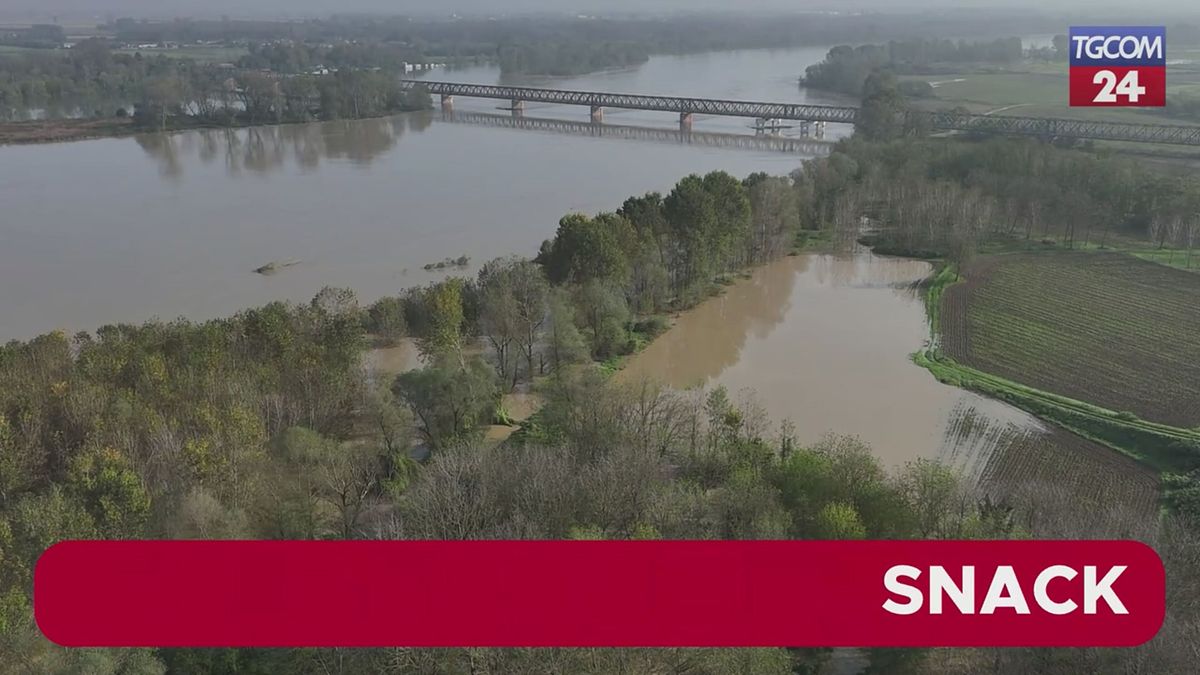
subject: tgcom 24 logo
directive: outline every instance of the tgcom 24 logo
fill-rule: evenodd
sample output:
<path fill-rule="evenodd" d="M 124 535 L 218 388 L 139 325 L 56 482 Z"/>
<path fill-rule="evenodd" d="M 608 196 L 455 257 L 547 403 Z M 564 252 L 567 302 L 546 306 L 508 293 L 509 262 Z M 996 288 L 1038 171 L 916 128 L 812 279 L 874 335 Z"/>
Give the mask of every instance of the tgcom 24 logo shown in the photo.
<path fill-rule="evenodd" d="M 1069 101 L 1071 106 L 1150 107 L 1165 107 L 1166 91 L 1166 30 L 1161 26 L 1071 26 L 1069 33 Z"/>

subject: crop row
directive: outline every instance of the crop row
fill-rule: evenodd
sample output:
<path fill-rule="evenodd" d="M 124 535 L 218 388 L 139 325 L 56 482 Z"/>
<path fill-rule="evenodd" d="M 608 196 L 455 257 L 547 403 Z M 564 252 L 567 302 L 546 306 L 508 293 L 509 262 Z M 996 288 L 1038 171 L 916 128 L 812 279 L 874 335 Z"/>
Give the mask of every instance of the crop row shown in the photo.
<path fill-rule="evenodd" d="M 995 256 L 981 259 L 967 269 L 965 282 L 947 288 L 940 312 L 941 349 L 959 362 L 1030 385 L 1116 410 L 1128 410 L 1146 419 L 1182 426 L 1200 424 L 1200 280 L 1199 276 L 1151 264 L 1128 255 L 1080 254 Z"/>

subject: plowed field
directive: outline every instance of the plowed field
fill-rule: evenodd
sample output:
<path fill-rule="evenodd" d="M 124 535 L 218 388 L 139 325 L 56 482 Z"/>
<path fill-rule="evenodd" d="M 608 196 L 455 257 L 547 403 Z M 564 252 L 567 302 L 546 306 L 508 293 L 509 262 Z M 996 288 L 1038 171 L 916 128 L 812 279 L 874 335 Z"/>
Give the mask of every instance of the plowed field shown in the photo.
<path fill-rule="evenodd" d="M 943 352 L 958 362 L 1027 385 L 1118 411 L 1128 411 L 1146 420 L 1183 427 L 1200 426 L 1200 275 L 1158 265 L 1122 253 L 1060 253 L 988 256 L 975 261 L 966 268 L 963 282 L 947 288 L 940 315 Z"/>

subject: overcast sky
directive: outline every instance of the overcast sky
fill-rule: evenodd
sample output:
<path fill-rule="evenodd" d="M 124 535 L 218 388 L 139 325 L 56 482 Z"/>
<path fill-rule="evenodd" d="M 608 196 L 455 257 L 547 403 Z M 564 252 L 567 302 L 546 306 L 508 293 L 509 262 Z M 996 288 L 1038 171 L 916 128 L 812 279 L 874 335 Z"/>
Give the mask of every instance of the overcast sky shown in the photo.
<path fill-rule="evenodd" d="M 558 12 L 643 13 L 714 10 L 745 12 L 770 12 L 836 8 L 845 11 L 865 8 L 894 11 L 903 8 L 954 7 L 967 8 L 990 7 L 1012 9 L 1027 7 L 1047 12 L 1058 10 L 1100 12 L 1102 8 L 1118 8 L 1150 25 L 1160 18 L 1155 13 L 1194 14 L 1200 22 L 1200 4 L 1195 0 L 1144 0 L 1135 4 L 1105 0 L 920 0 L 713 0 L 0 0 L 0 13 L 7 17 L 88 16 L 103 18 L 108 15 L 155 17 L 186 16 L 259 16 L 282 17 L 316 16 L 339 12 L 366 12 L 396 14 L 428 14 L 445 15 L 452 12 L 479 14 Z"/>

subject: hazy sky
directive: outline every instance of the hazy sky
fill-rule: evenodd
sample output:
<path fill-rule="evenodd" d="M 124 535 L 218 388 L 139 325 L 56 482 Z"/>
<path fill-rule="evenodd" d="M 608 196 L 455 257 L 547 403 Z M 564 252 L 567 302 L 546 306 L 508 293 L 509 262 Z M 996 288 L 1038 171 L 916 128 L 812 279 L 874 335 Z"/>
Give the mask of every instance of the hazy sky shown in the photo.
<path fill-rule="evenodd" d="M 0 0 L 0 13 L 6 17 L 59 15 L 103 17 L 113 15 L 160 17 L 179 16 L 299 16 L 323 15 L 336 12 L 367 12 L 397 14 L 499 13 L 560 12 L 643 13 L 716 10 L 746 12 L 798 11 L 808 9 L 836 9 L 847 12 L 856 9 L 896 10 L 902 8 L 952 7 L 967 8 L 990 7 L 1012 9 L 1027 7 L 1046 12 L 1061 10 L 1086 13 L 1106 11 L 1099 8 L 1116 8 L 1152 24 L 1158 17 L 1154 13 L 1195 14 L 1200 21 L 1200 7 L 1195 0 L 1143 0 L 1135 4 L 1107 0 L 671 0 Z"/>

